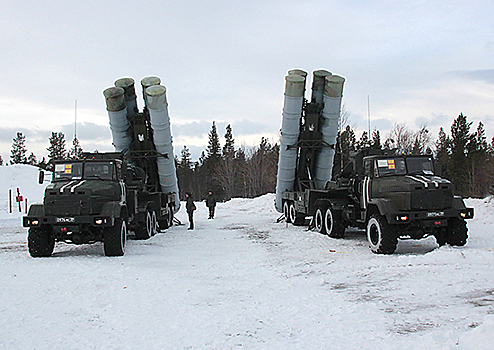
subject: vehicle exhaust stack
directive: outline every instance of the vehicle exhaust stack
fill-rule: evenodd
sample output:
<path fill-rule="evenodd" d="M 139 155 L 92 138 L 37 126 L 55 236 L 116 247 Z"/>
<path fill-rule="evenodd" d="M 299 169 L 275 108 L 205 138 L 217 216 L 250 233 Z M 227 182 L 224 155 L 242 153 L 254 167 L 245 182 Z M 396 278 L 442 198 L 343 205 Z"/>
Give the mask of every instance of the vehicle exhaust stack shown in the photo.
<path fill-rule="evenodd" d="M 125 93 L 124 89 L 120 87 L 110 87 L 104 91 L 108 113 L 111 132 L 112 133 L 113 143 L 116 152 L 123 152 L 123 154 L 127 156 L 130 149 L 131 138 L 130 129 L 130 125 L 127 116 L 127 109 L 124 95 Z"/>
<path fill-rule="evenodd" d="M 291 75 L 292 70 L 285 78 L 286 82 L 285 89 L 285 96 L 283 112 L 278 168 L 275 206 L 277 211 L 281 213 L 283 211 L 282 206 L 282 193 L 287 190 L 293 190 L 295 178 L 297 158 L 297 147 L 292 148 L 288 147 L 297 143 L 299 136 L 301 115 L 304 100 L 305 84 L 305 76 L 296 74 Z M 300 71 L 303 75 L 306 72 Z"/>
<path fill-rule="evenodd" d="M 175 214 L 180 209 L 180 204 L 173 150 L 169 116 L 167 107 L 168 107 L 166 96 L 166 87 L 159 85 L 153 85 L 146 88 L 145 92 L 148 111 L 149 111 L 151 126 L 153 133 L 155 147 L 158 154 L 157 160 L 157 164 L 160 184 L 163 192 L 167 194 L 171 192 L 175 194 Z M 141 81 L 142 84 L 146 78 Z"/>
<path fill-rule="evenodd" d="M 325 76 L 325 86 L 323 96 L 324 107 L 322 111 L 322 125 L 321 129 L 322 135 L 322 140 L 329 145 L 336 145 L 337 136 L 340 119 L 341 105 L 344 81 L 343 77 L 337 75 Z M 331 180 L 334 157 L 335 152 L 334 147 L 323 147 L 316 157 L 314 179 L 315 177 L 315 184 L 317 189 L 324 189 L 328 181 Z"/>
<path fill-rule="evenodd" d="M 125 93 L 125 104 L 126 102 L 128 116 L 129 118 L 138 113 L 137 100 L 135 89 L 135 83 L 134 79 L 130 78 L 122 78 L 117 80 L 116 80 L 114 84 L 116 87 L 120 87 L 124 89 Z"/>

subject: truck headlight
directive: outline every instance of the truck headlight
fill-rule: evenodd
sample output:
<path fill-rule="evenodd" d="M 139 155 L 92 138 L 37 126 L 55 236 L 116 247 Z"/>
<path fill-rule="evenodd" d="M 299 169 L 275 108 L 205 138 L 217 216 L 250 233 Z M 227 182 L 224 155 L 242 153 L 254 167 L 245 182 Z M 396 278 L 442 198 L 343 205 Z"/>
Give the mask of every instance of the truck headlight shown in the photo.
<path fill-rule="evenodd" d="M 465 209 L 460 212 L 460 217 L 463 219 L 469 219 L 473 218 L 473 209 L 469 208 Z"/>
<path fill-rule="evenodd" d="M 408 222 L 409 218 L 409 215 L 405 214 L 400 214 L 402 215 L 398 215 L 395 217 L 396 221 L 403 222 Z"/>
<path fill-rule="evenodd" d="M 31 223 L 28 223 L 32 226 L 38 226 L 39 224 L 39 220 L 35 219 L 29 222 Z"/>
<path fill-rule="evenodd" d="M 107 223 L 107 219 L 105 218 L 95 218 L 94 224 L 95 223 L 97 225 L 102 225 Z"/>

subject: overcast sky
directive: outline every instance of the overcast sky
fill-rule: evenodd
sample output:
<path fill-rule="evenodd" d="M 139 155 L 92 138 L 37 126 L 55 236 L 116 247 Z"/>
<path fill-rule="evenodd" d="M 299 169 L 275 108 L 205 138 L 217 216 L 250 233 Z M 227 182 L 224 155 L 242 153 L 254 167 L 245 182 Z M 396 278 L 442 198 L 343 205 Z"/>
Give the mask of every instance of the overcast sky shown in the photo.
<path fill-rule="evenodd" d="M 69 148 L 74 132 L 75 100 L 77 100 L 77 134 L 85 151 L 112 151 L 111 138 L 102 91 L 119 78 L 129 76 L 138 82 L 145 76 L 158 75 L 166 87 L 176 154 L 186 144 L 196 158 L 205 146 L 212 121 L 217 121 L 219 134 L 224 135 L 226 124 L 231 124 L 237 145 L 257 144 L 263 135 L 277 142 L 280 128 L 285 76 L 288 69 L 299 68 L 310 71 L 323 68 L 346 78 L 343 101 L 351 124 L 357 128 L 358 134 L 367 129 L 367 98 L 369 94 L 372 129 L 378 128 L 384 138 L 394 123 L 405 123 L 412 130 L 426 122 L 435 138 L 441 125 L 449 132 L 453 120 L 462 111 L 476 128 L 479 120 L 485 124 L 489 140 L 494 134 L 494 4 L 490 1 L 419 1 L 312 1 L 308 0 L 260 1 L 103 1 L 2 1 L 0 13 L 0 152 L 5 160 L 9 160 L 12 139 L 19 130 L 27 136 L 26 146 L 40 158 L 45 155 L 51 131 L 64 131 Z"/>

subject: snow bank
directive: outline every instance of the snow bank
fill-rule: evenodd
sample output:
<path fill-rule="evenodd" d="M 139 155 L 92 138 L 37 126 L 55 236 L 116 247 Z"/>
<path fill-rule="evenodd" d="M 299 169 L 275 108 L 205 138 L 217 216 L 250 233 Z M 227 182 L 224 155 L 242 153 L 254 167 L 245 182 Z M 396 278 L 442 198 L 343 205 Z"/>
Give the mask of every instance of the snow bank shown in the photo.
<path fill-rule="evenodd" d="M 11 227 L 18 226 L 20 219 L 26 212 L 26 201 L 21 202 L 21 211 L 19 211 L 19 206 L 16 201 L 17 189 L 19 189 L 20 193 L 27 202 L 27 208 L 32 203 L 42 202 L 45 188 L 48 183 L 47 181 L 42 185 L 38 184 L 39 171 L 38 168 L 30 165 L 16 164 L 17 165 L 0 166 L 0 227 Z M 9 198 L 9 190 L 11 190 L 12 212 L 10 214 Z"/>

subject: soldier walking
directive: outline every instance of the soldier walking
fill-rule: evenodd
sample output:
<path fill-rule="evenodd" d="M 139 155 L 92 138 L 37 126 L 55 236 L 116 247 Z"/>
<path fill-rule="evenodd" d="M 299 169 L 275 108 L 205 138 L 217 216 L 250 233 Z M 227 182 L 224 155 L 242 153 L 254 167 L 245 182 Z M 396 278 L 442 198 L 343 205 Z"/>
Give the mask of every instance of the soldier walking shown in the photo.
<path fill-rule="evenodd" d="M 206 199 L 206 205 L 209 209 L 209 215 L 208 219 L 214 219 L 215 209 L 216 204 L 216 200 L 212 191 L 209 191 L 209 193 Z"/>
<path fill-rule="evenodd" d="M 195 210 L 197 209 L 193 201 L 191 193 L 187 192 L 186 195 L 186 210 L 188 214 L 189 224 L 189 230 L 193 230 L 194 228 L 194 223 L 193 219 L 194 211 Z"/>

